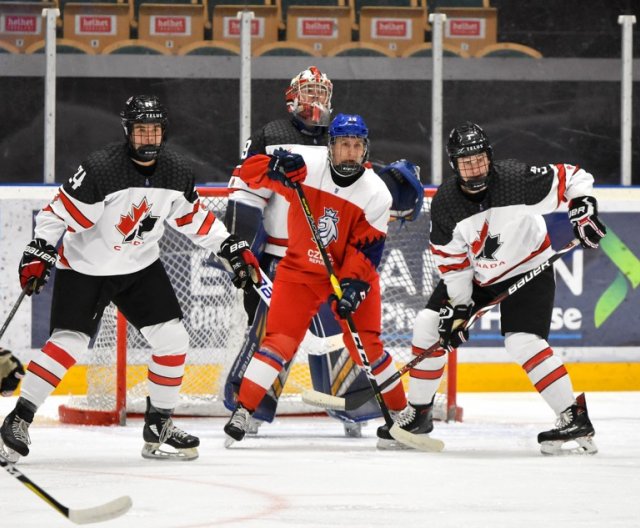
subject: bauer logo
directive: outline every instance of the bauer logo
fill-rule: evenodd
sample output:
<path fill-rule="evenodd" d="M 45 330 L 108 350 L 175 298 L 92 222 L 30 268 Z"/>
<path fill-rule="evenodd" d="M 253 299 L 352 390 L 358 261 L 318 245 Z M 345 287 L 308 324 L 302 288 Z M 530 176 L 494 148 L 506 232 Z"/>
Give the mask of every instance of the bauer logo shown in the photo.
<path fill-rule="evenodd" d="M 223 36 L 226 38 L 240 37 L 241 27 L 240 20 L 234 17 L 223 17 Z M 259 17 L 251 20 L 251 36 L 254 38 L 264 38 L 264 29 L 265 25 L 264 21 L 264 17 Z"/>
<path fill-rule="evenodd" d="M 446 21 L 446 25 L 445 38 L 452 38 L 480 39 L 485 38 L 485 32 L 486 20 L 483 18 L 451 18 Z"/>
<path fill-rule="evenodd" d="M 116 17 L 112 15 L 76 15 L 75 20 L 75 33 L 79 35 L 115 35 L 117 24 Z"/>
<path fill-rule="evenodd" d="M 298 38 L 330 38 L 335 39 L 338 35 L 338 23 L 336 18 L 308 18 L 300 17 L 297 21 L 297 34 Z"/>
<path fill-rule="evenodd" d="M 371 22 L 371 33 L 373 38 L 407 39 L 412 38 L 412 26 L 409 19 L 404 19 L 378 18 L 373 18 Z"/>
<path fill-rule="evenodd" d="M 3 22 L 0 26 L 1 32 L 4 33 L 41 34 L 41 16 L 16 14 L 14 15 L 5 15 L 1 18 Z"/>
<path fill-rule="evenodd" d="M 191 16 L 150 16 L 150 34 L 155 36 L 160 35 L 189 36 L 191 35 Z"/>

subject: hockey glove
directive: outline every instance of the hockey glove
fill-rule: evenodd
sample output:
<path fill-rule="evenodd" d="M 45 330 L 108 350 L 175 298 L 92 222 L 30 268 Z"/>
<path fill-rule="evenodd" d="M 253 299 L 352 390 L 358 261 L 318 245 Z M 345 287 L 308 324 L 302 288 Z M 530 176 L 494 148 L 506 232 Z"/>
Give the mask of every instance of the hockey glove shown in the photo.
<path fill-rule="evenodd" d="M 278 147 L 271 156 L 267 176 L 272 180 L 281 182 L 287 187 L 294 188 L 295 184 L 303 182 L 305 180 L 307 173 L 306 165 L 302 156 L 298 154 L 291 153 L 284 149 Z"/>
<path fill-rule="evenodd" d="M 453 307 L 448 302 L 440 309 L 439 316 L 439 323 L 438 330 L 440 337 L 440 343 L 443 348 L 456 348 L 469 339 L 469 331 L 461 327 L 471 314 L 471 305 L 458 305 Z"/>
<path fill-rule="evenodd" d="M 0 348 L 0 395 L 7 397 L 12 395 L 17 388 L 21 379 L 25 376 L 25 371 L 23 366 L 19 359 L 12 355 L 11 351 Z"/>
<path fill-rule="evenodd" d="M 606 226 L 599 220 L 597 212 L 597 200 L 591 196 L 583 196 L 571 200 L 569 204 L 569 219 L 572 224 L 575 235 L 580 241 L 582 248 L 598 248 L 600 240 L 606 235 Z"/>
<path fill-rule="evenodd" d="M 349 315 L 355 312 L 367 295 L 370 289 L 370 285 L 364 281 L 356 279 L 347 278 L 340 281 L 340 286 L 342 290 L 342 297 L 338 299 L 337 295 L 333 294 L 329 296 L 329 303 L 333 305 L 336 312 L 340 318 L 344 319 Z"/>
<path fill-rule="evenodd" d="M 243 289 L 254 284 L 258 285 L 261 281 L 260 267 L 256 258 L 249 248 L 249 244 L 244 240 L 239 239 L 236 235 L 231 235 L 224 240 L 217 255 L 227 263 L 234 274 L 232 281 L 235 287 Z"/>
<path fill-rule="evenodd" d="M 49 278 L 51 267 L 56 263 L 57 255 L 55 248 L 42 239 L 36 238 L 28 244 L 23 253 L 19 266 L 19 276 L 21 288 L 23 289 L 30 284 L 30 286 L 27 290 L 27 295 L 34 293 L 39 294 Z"/>

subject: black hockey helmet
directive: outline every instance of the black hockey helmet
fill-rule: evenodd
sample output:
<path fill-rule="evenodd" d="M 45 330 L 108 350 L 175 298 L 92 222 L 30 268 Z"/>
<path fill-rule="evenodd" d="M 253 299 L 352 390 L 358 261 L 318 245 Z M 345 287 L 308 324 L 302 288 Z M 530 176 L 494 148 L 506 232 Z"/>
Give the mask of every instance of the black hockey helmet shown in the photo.
<path fill-rule="evenodd" d="M 484 131 L 479 125 L 468 121 L 451 130 L 446 147 L 450 165 L 456 175 L 460 185 L 471 191 L 480 191 L 485 189 L 487 185 L 487 180 L 492 161 L 492 147 L 488 137 Z M 463 157 L 472 156 L 483 152 L 487 153 L 489 164 L 487 175 L 483 177 L 474 178 L 473 181 L 466 181 L 461 178 L 458 168 L 457 159 Z"/>
<path fill-rule="evenodd" d="M 132 156 L 141 161 L 150 161 L 157 158 L 164 145 L 168 116 L 166 109 L 160 102 L 159 98 L 154 95 L 137 95 L 129 98 L 120 114 L 122 124 L 126 140 L 129 144 Z M 162 130 L 162 140 L 160 145 L 144 145 L 134 150 L 131 140 L 131 134 L 135 123 L 160 123 Z"/>

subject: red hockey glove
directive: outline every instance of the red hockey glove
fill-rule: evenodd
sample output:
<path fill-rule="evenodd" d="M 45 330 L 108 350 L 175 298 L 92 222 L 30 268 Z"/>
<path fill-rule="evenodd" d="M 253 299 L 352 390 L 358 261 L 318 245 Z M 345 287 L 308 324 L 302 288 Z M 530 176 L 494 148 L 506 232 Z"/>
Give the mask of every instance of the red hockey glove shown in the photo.
<path fill-rule="evenodd" d="M 47 282 L 50 275 L 50 269 L 56 263 L 57 255 L 55 248 L 42 239 L 36 238 L 28 244 L 23 253 L 19 266 L 19 276 L 21 288 L 24 289 L 30 282 L 32 287 L 28 288 L 27 295 L 34 293 L 38 294 Z"/>
<path fill-rule="evenodd" d="M 595 249 L 599 247 L 599 242 L 606 234 L 606 226 L 599 220 L 597 212 L 597 200 L 591 196 L 583 196 L 571 200 L 569 204 L 569 219 L 572 224 L 575 235 L 580 241 L 582 247 Z"/>
<path fill-rule="evenodd" d="M 21 379 L 25 376 L 25 371 L 23 366 L 19 359 L 12 355 L 11 351 L 0 348 L 0 395 L 7 397 L 12 395 L 17 388 Z"/>
<path fill-rule="evenodd" d="M 296 183 L 300 183 L 305 180 L 307 173 L 306 165 L 302 156 L 287 151 L 284 149 L 280 148 L 275 150 L 271 158 L 267 175 L 271 179 L 280 182 L 288 187 L 293 188 Z"/>
<path fill-rule="evenodd" d="M 456 348 L 469 339 L 469 330 L 461 328 L 462 324 L 471 316 L 471 305 L 458 305 L 453 308 L 448 301 L 440 310 L 439 315 L 440 319 L 438 329 L 440 337 L 440 343 L 443 348 L 449 347 Z"/>
<path fill-rule="evenodd" d="M 227 262 L 234 274 L 232 281 L 235 287 L 243 289 L 254 284 L 261 284 L 260 266 L 256 258 L 249 248 L 249 244 L 244 240 L 239 239 L 236 235 L 230 235 L 221 245 L 218 256 Z"/>
<path fill-rule="evenodd" d="M 365 299 L 370 289 L 370 285 L 366 282 L 358 279 L 346 278 L 340 281 L 340 286 L 342 290 L 342 296 L 339 300 L 336 294 L 332 294 L 329 298 L 329 303 L 333 305 L 335 311 L 340 318 L 345 319 L 349 315 L 356 311 L 360 305 Z"/>

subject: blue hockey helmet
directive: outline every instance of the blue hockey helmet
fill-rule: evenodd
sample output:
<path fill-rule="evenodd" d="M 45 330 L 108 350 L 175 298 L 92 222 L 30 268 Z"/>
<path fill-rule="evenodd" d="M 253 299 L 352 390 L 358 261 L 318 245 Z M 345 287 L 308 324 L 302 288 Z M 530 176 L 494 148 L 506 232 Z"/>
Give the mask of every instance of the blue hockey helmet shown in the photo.
<path fill-rule="evenodd" d="M 401 159 L 386 166 L 380 170 L 378 174 L 390 191 L 393 200 L 391 210 L 391 216 L 393 220 L 410 221 L 414 221 L 419 215 L 422 209 L 424 198 L 424 189 L 420 179 L 420 167 L 405 159 Z"/>
<path fill-rule="evenodd" d="M 340 113 L 334 118 L 329 127 L 329 146 L 328 153 L 331 166 L 335 173 L 340 176 L 347 177 L 353 176 L 362 170 L 362 166 L 368 157 L 369 144 L 368 135 L 369 132 L 365 122 L 361 116 L 354 114 L 353 115 Z M 341 159 L 336 162 L 336 143 L 339 138 L 357 138 L 362 140 L 363 153 L 359 159 Z"/>

